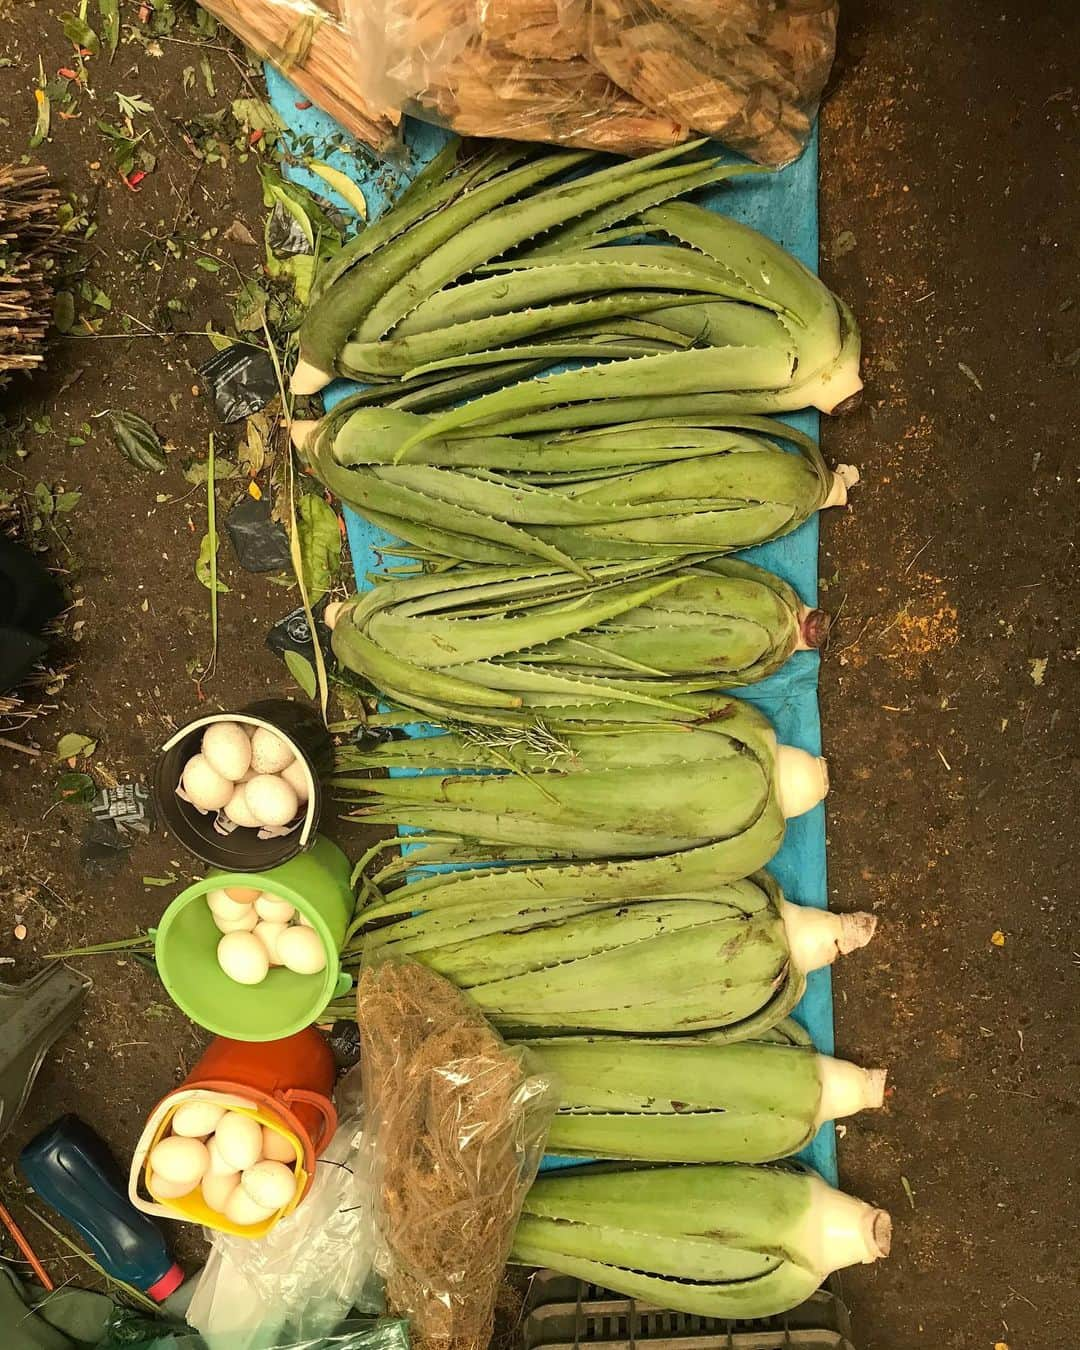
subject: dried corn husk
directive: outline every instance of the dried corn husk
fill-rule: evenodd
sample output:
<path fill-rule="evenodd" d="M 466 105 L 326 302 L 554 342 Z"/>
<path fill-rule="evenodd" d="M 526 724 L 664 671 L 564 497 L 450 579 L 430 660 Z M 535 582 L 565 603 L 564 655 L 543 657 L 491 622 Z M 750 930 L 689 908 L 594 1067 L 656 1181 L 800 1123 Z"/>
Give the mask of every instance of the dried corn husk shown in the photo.
<path fill-rule="evenodd" d="M 269 60 L 305 94 L 363 143 L 382 153 L 395 143 L 400 110 L 377 107 L 366 101 L 348 76 L 354 60 L 350 35 L 342 21 L 339 0 L 206 0 L 202 6 L 240 38 L 260 58 Z"/>

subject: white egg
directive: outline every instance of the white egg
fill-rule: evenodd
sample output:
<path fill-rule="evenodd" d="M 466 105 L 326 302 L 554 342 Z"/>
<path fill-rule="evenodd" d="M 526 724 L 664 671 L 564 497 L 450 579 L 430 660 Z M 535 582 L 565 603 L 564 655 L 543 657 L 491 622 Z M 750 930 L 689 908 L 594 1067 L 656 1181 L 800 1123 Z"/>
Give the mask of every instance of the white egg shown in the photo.
<path fill-rule="evenodd" d="M 224 807 L 231 797 L 234 789 L 232 782 L 217 772 L 201 754 L 195 754 L 185 765 L 181 781 L 185 794 L 193 805 L 201 811 L 216 811 Z"/>
<path fill-rule="evenodd" d="M 263 1158 L 287 1164 L 294 1164 L 297 1160 L 297 1155 L 295 1147 L 285 1136 L 275 1129 L 264 1125 L 263 1130 L 263 1145 L 262 1150 Z"/>
<path fill-rule="evenodd" d="M 240 1227 L 248 1227 L 265 1222 L 273 1214 L 274 1210 L 257 1204 L 246 1192 L 242 1185 L 238 1185 L 229 1196 L 223 1212 L 226 1219 Z"/>
<path fill-rule="evenodd" d="M 252 907 L 248 906 L 246 913 L 241 918 L 233 920 L 227 920 L 212 915 L 215 925 L 221 933 L 246 932 L 253 932 L 259 921 Z"/>
<path fill-rule="evenodd" d="M 225 1113 L 226 1109 L 211 1102 L 196 1100 L 190 1100 L 181 1104 L 173 1114 L 170 1122 L 172 1134 L 187 1137 L 204 1138 L 212 1133 Z"/>
<path fill-rule="evenodd" d="M 162 1139 L 152 1149 L 149 1156 L 151 1170 L 168 1183 L 186 1184 L 189 1190 L 195 1186 L 210 1166 L 209 1152 L 205 1144 L 198 1139 L 173 1135 Z"/>
<path fill-rule="evenodd" d="M 257 728 L 251 742 L 251 767 L 259 774 L 276 774 L 293 762 L 295 756 L 293 751 L 278 734 L 264 728 Z"/>
<path fill-rule="evenodd" d="M 247 804 L 252 813 L 261 825 L 270 827 L 283 826 L 293 820 L 300 808 L 294 789 L 280 777 L 264 773 L 249 781 L 244 789 Z"/>
<path fill-rule="evenodd" d="M 347 602 L 339 600 L 328 603 L 325 607 L 322 616 L 322 622 L 332 631 L 335 627 L 337 622 L 346 603 Z"/>
<path fill-rule="evenodd" d="M 262 892 L 259 887 L 242 887 L 234 886 L 225 888 L 225 892 L 230 898 L 239 903 L 250 904 L 254 902 Z"/>
<path fill-rule="evenodd" d="M 206 1176 L 227 1176 L 236 1173 L 237 1169 L 222 1157 L 216 1141 L 216 1137 L 212 1137 L 206 1142 L 210 1159 L 210 1164 Z"/>
<path fill-rule="evenodd" d="M 255 910 L 262 919 L 275 923 L 288 924 L 295 914 L 295 908 L 291 903 L 279 899 L 268 892 L 264 892 L 255 902 Z"/>
<path fill-rule="evenodd" d="M 281 771 L 280 775 L 294 790 L 301 805 L 306 804 L 309 798 L 309 789 L 308 770 L 301 760 L 298 758 Z"/>
<path fill-rule="evenodd" d="M 278 954 L 278 943 L 282 934 L 288 929 L 286 924 L 263 920 L 257 924 L 254 930 L 254 936 L 262 943 L 268 954 L 270 966 L 281 966 L 282 962 Z"/>
<path fill-rule="evenodd" d="M 266 950 L 252 932 L 234 931 L 225 934 L 218 943 L 217 958 L 219 965 L 226 976 L 238 983 L 246 985 L 257 985 L 265 979 L 269 969 L 269 961 Z"/>
<path fill-rule="evenodd" d="M 191 1193 L 199 1183 L 197 1181 L 193 1183 L 186 1181 L 182 1183 L 169 1181 L 151 1170 L 147 1185 L 151 1195 L 160 1200 L 171 1200 L 181 1198 Z"/>
<path fill-rule="evenodd" d="M 226 920 L 234 920 L 243 918 L 252 912 L 251 904 L 240 902 L 232 898 L 226 890 L 220 889 L 208 891 L 206 899 L 209 908 L 214 917 Z"/>
<path fill-rule="evenodd" d="M 223 1213 L 230 1197 L 240 1184 L 240 1174 L 236 1172 L 221 1174 L 211 1172 L 204 1176 L 201 1185 L 202 1198 L 209 1208 L 219 1213 Z"/>
<path fill-rule="evenodd" d="M 202 739 L 201 752 L 214 770 L 232 782 L 238 781 L 249 768 L 251 757 L 251 743 L 242 727 L 234 722 L 217 722 L 207 728 Z"/>
<path fill-rule="evenodd" d="M 245 786 L 239 783 L 235 788 L 232 796 L 224 809 L 224 814 L 228 820 L 240 827 L 249 828 L 256 828 L 259 823 L 251 811 L 246 798 Z"/>
<path fill-rule="evenodd" d="M 287 1204 L 294 1194 L 296 1182 L 294 1172 L 282 1162 L 273 1160 L 262 1160 L 242 1173 L 241 1185 L 251 1199 L 257 1204 L 276 1210 Z"/>
<path fill-rule="evenodd" d="M 312 928 L 301 926 L 288 928 L 278 940 L 278 955 L 283 965 L 293 972 L 303 974 L 313 974 L 323 971 L 326 966 L 326 955 L 322 939 Z"/>
<path fill-rule="evenodd" d="M 262 1150 L 262 1126 L 255 1118 L 236 1112 L 228 1111 L 220 1123 L 214 1136 L 217 1152 L 222 1161 L 230 1165 L 233 1170 L 242 1172 L 253 1165 L 260 1159 Z"/>

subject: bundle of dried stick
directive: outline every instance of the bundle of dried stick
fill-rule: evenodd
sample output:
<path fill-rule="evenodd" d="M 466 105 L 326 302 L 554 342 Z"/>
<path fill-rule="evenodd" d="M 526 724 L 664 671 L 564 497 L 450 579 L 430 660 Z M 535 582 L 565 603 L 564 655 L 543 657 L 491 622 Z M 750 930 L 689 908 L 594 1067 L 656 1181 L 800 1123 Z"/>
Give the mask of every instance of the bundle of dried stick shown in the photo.
<path fill-rule="evenodd" d="M 523 1198 L 535 1176 L 557 1097 L 549 1081 L 529 1070 L 458 990 L 424 965 L 388 963 L 362 972 L 358 994 L 365 1107 L 373 1141 L 377 1223 L 383 1245 L 388 1309 L 411 1319 L 414 1342 L 444 1350 L 483 1350 L 491 1336 L 497 1294 Z"/>
<path fill-rule="evenodd" d="M 51 315 L 52 291 L 50 274 L 60 234 L 57 218 L 59 193 L 48 185 L 48 172 L 42 167 L 0 165 L 0 385 L 8 372 L 32 369 L 42 363 L 44 342 Z"/>
<path fill-rule="evenodd" d="M 339 0 L 199 0 L 203 7 L 229 28 L 260 58 L 268 60 L 290 79 L 303 94 L 335 118 L 352 135 L 378 152 L 385 152 L 395 143 L 401 111 L 374 107 L 361 97 L 351 76 L 355 61 L 349 34 L 341 18 Z"/>

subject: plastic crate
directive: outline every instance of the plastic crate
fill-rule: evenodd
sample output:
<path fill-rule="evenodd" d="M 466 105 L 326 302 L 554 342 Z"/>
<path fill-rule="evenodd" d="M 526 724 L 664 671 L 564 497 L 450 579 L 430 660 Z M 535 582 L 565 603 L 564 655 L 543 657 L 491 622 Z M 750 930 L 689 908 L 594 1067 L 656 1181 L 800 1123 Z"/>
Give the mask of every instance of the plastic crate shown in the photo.
<path fill-rule="evenodd" d="M 646 1344 L 649 1350 L 853 1350 L 848 1311 L 834 1289 L 822 1289 L 792 1311 L 773 1318 L 736 1321 L 679 1313 L 628 1298 L 553 1271 L 541 1270 L 533 1276 L 526 1299 L 523 1332 L 525 1350 L 630 1350 Z"/>

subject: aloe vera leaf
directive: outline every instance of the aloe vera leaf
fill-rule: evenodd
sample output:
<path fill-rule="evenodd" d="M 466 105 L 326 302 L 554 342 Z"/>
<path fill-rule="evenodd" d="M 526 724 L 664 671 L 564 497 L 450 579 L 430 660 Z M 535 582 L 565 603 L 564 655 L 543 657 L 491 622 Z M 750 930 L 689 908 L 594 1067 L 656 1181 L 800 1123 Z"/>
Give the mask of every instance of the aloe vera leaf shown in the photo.
<path fill-rule="evenodd" d="M 539 179 L 527 182 L 522 190 L 529 194 L 512 203 L 503 198 L 498 209 L 481 218 L 476 213 L 422 252 L 415 253 L 411 269 L 400 272 L 358 320 L 356 330 L 359 340 L 374 340 L 385 335 L 418 304 L 475 267 L 573 217 L 613 199 L 624 197 L 649 178 L 653 167 L 685 153 L 687 147 L 673 147 L 636 161 L 627 161 L 543 190 L 528 192 Z M 673 177 L 685 176 L 686 166 L 671 166 L 663 172 Z M 450 215 L 453 207 L 440 214 Z"/>
<path fill-rule="evenodd" d="M 376 642 L 393 650 L 403 661 L 441 668 L 481 661 L 517 651 L 613 617 L 660 596 L 680 583 L 677 576 L 600 588 L 565 601 L 559 601 L 530 609 L 521 614 L 501 614 L 492 618 L 448 619 L 429 614 L 421 625 L 408 611 L 399 617 L 393 611 L 377 613 L 366 619 L 365 628 Z"/>
<path fill-rule="evenodd" d="M 657 301 L 678 300 L 678 294 L 619 291 L 566 304 L 544 305 L 510 314 L 458 322 L 431 332 L 418 333 L 408 337 L 393 335 L 378 342 L 346 342 L 337 363 L 341 373 L 356 379 L 396 376 L 409 372 L 412 379 L 427 372 L 416 369 L 433 363 L 433 370 L 450 364 L 453 358 L 477 352 L 489 352 L 493 346 L 503 348 L 537 334 L 562 334 L 564 330 L 609 317 L 616 319 L 658 308 Z"/>
<path fill-rule="evenodd" d="M 487 429 L 500 418 L 597 400 L 633 399 L 642 387 L 664 388 L 666 399 L 676 403 L 684 396 L 727 390 L 773 391 L 789 384 L 793 370 L 790 353 L 774 349 L 734 347 L 688 351 L 613 362 L 534 379 L 481 397 L 465 405 L 434 416 L 423 432 L 414 433 L 406 448 L 424 438 L 469 426 Z"/>
<path fill-rule="evenodd" d="M 677 194 L 666 192 L 667 183 L 644 187 L 627 198 L 580 217 L 546 236 L 527 256 L 533 257 L 565 251 L 570 248 L 585 247 L 610 227 L 638 217 L 640 213 L 674 196 L 685 197 L 694 192 L 739 176 L 772 171 L 759 166 L 710 164 L 684 179 Z"/>
<path fill-rule="evenodd" d="M 440 331 L 456 323 L 503 316 L 577 296 L 598 294 L 608 291 L 644 290 L 682 293 L 692 298 L 711 297 L 754 302 L 761 297 L 732 274 L 690 250 L 654 244 L 553 257 L 535 262 L 511 261 L 485 266 L 482 276 L 436 293 L 396 324 L 391 336 L 395 338 Z"/>
<path fill-rule="evenodd" d="M 329 378 L 335 362 L 351 331 L 363 321 L 379 298 L 441 244 L 457 235 L 463 228 L 529 187 L 580 162 L 586 156 L 575 151 L 545 156 L 504 173 L 449 202 L 373 252 L 366 266 L 354 268 L 327 288 L 307 312 L 299 330 L 302 361 Z"/>

